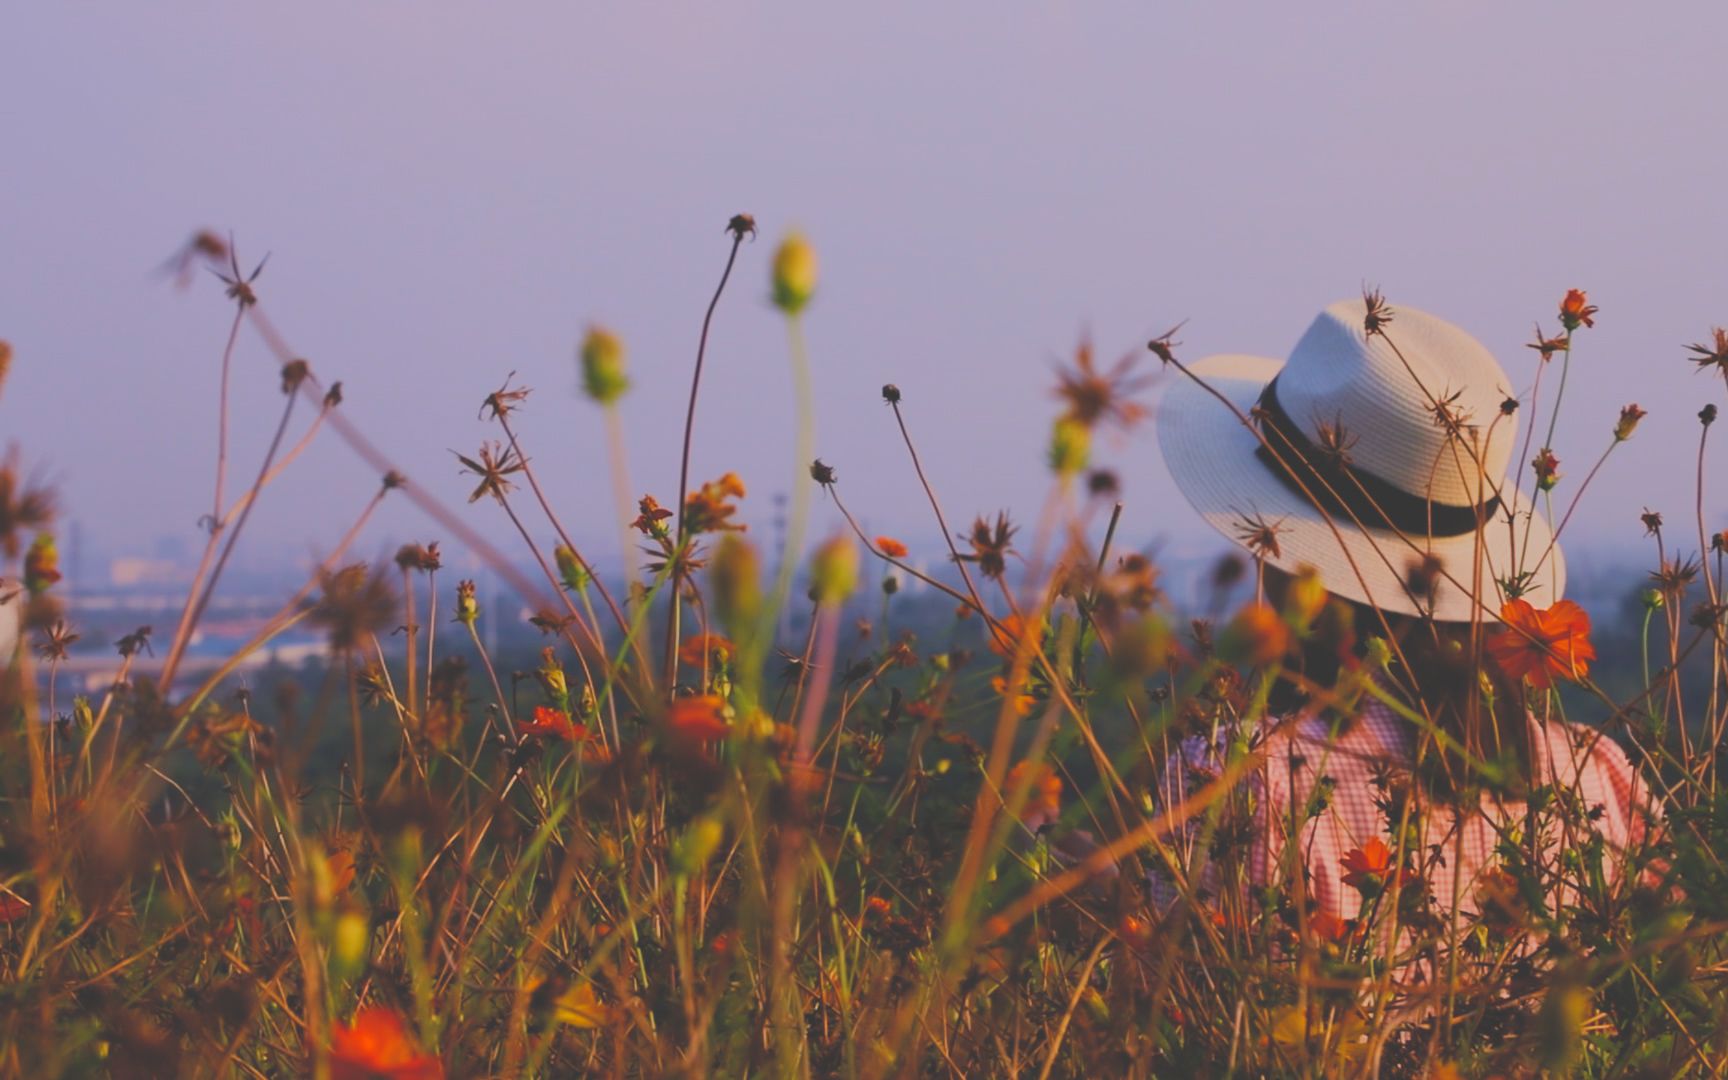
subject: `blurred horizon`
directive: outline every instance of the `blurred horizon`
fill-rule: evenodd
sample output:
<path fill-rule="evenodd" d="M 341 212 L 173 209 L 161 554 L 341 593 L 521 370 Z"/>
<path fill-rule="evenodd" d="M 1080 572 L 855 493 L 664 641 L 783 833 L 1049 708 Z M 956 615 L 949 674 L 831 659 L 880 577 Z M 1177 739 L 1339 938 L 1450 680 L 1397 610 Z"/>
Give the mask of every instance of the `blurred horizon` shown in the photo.
<path fill-rule="evenodd" d="M 344 382 L 344 412 L 407 473 L 495 543 L 515 536 L 494 504 L 463 505 L 472 484 L 454 460 L 497 432 L 476 413 L 509 374 L 536 391 L 518 418 L 520 435 L 573 534 L 600 564 L 616 561 L 618 533 L 601 415 L 576 393 L 575 345 L 590 322 L 624 336 L 635 386 L 624 402 L 632 487 L 671 503 L 696 334 L 727 254 L 726 219 L 751 212 L 761 237 L 745 245 L 714 322 L 691 480 L 737 471 L 751 489 L 741 515 L 771 538 L 775 495 L 790 487 L 793 407 L 784 327 L 766 299 L 768 257 L 788 228 L 805 230 L 821 255 L 822 285 L 805 321 L 815 367 L 818 449 L 864 527 L 936 553 L 942 542 L 878 389 L 892 381 L 953 527 L 1005 508 L 1029 522 L 1043 505 L 1053 372 L 1088 335 L 1106 362 L 1183 320 L 1181 356 L 1237 351 L 1282 357 L 1324 305 L 1377 284 L 1391 302 L 1451 318 L 1490 346 L 1522 393 L 1535 373 L 1532 322 L 1553 333 L 1558 299 L 1579 286 L 1602 308 L 1597 328 L 1579 333 L 1559 436 L 1561 515 L 1628 401 L 1652 414 L 1605 465 L 1565 534 L 1573 562 L 1637 557 L 1643 507 L 1664 511 L 1678 547 L 1692 534 L 1699 406 L 1722 398 L 1722 382 L 1695 374 L 1683 347 L 1728 318 L 1720 246 L 1715 48 L 1728 13 L 1696 2 L 1661 20 L 1603 3 L 1530 5 L 1511 10 L 1268 9 L 1244 25 L 1239 12 L 1112 5 L 828 11 L 762 3 L 662 11 L 530 5 L 483 11 L 445 2 L 259 10 L 176 3 L 102 9 L 42 4 L 14 14 L 0 57 L 12 153 L 0 157 L 0 334 L 16 351 L 0 404 L 0 438 L 61 488 L 64 514 L 92 551 L 137 555 L 198 543 L 212 488 L 219 361 L 233 307 L 208 273 L 181 290 L 156 271 L 197 228 L 233 233 L 245 269 L 271 254 L 257 288 L 270 317 L 322 378 Z M 328 431 L 264 498 L 236 554 L 237 566 L 271 566 L 331 547 L 379 481 Z M 1097 456 L 1123 480 L 1122 547 L 1194 554 L 1225 549 L 1176 494 L 1147 423 Z M 249 481 L 281 409 L 275 360 L 246 332 L 235 360 L 230 498 Z M 391 499 L 352 556 L 443 536 L 406 499 Z M 1726 527 L 1719 446 L 1710 446 L 1705 526 Z M 813 538 L 840 524 L 819 494 Z"/>

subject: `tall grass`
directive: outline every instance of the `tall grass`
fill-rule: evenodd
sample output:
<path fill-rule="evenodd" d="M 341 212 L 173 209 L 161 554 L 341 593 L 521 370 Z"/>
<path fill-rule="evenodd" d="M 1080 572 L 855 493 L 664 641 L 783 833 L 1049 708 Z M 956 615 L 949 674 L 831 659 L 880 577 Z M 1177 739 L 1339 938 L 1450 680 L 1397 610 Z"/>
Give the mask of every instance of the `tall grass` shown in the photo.
<path fill-rule="evenodd" d="M 1358 917 L 1325 921 L 1302 905 L 1297 860 L 1264 882 L 1245 876 L 1262 752 L 1282 686 L 1334 707 L 1380 695 L 1434 746 L 1433 724 L 1394 695 L 1396 632 L 1361 642 L 1333 684 L 1314 685 L 1296 659 L 1331 627 L 1325 597 L 1293 588 L 1273 607 L 1263 566 L 1225 559 L 1198 610 L 1176 611 L 1148 557 L 1121 547 L 1115 478 L 1092 460 L 1099 433 L 1140 423 L 1146 376 L 1185 377 L 1174 340 L 1104 370 L 1084 345 L 1062 376 L 1041 513 L 1024 527 L 1003 514 L 956 532 L 923 469 L 913 434 L 934 410 L 886 385 L 893 444 L 916 465 L 945 564 L 920 570 L 899 538 L 866 536 L 846 506 L 844 476 L 799 440 L 800 491 L 787 550 L 764 553 L 733 522 L 746 483 L 690 451 L 714 314 L 753 222 L 741 215 L 699 339 L 678 489 L 669 509 L 645 492 L 622 527 L 650 558 L 616 596 L 570 537 L 536 471 L 511 419 L 522 409 L 570 407 L 506 383 L 483 399 L 499 439 L 458 458 L 475 485 L 467 512 L 442 506 L 376 449 L 347 416 L 339 388 L 294 356 L 229 244 L 202 233 L 185 257 L 224 270 L 232 321 L 221 359 L 218 454 L 206 549 L 171 639 L 125 636 L 117 679 L 98 696 L 65 699 L 57 670 L 81 646 L 58 598 L 52 498 L 12 454 L 0 466 L 0 552 L 23 565 L 0 589 L 0 617 L 21 622 L 0 690 L 0 1074 L 152 1076 L 1185 1076 L 1718 1075 L 1728 1063 L 1728 802 L 1718 772 L 1725 723 L 1721 524 L 1702 500 L 1712 404 L 1701 415 L 1696 551 L 1646 509 L 1658 563 L 1628 626 L 1595 628 L 1642 664 L 1610 692 L 1573 664 L 1551 689 L 1525 688 L 1539 713 L 1589 722 L 1623 747 L 1660 802 L 1662 826 L 1627 851 L 1591 845 L 1593 810 L 1558 788 L 1519 789 L 1483 757 L 1460 783 L 1527 807 L 1464 904 L 1424 888 L 1432 853 L 1408 827 L 1363 841 Z M 200 679 L 180 678 L 186 653 L 255 505 L 309 443 L 336 434 L 379 476 L 377 494 L 351 511 L 341 540 L 243 649 Z M 439 544 L 407 544 L 388 567 L 348 561 L 380 500 L 408 497 L 425 508 L 448 542 L 487 560 L 531 607 L 547 644 L 537 655 L 492 656 L 476 586 L 442 575 Z M 279 359 L 284 405 L 268 450 L 243 492 L 228 489 L 228 388 L 237 338 L 249 327 Z M 770 275 L 800 383 L 821 373 L 800 324 L 819 315 L 814 252 L 794 237 L 776 253 Z M 283 632 L 309 626 L 328 636 L 328 659 L 310 686 L 243 687 L 234 671 Z M 581 353 L 589 395 L 614 418 L 627 387 L 622 344 L 591 338 Z M 1488 606 L 1472 663 L 1489 665 L 1492 640 L 1554 660 L 1549 644 L 1498 623 L 1499 604 Z M 539 577 L 530 581 L 474 531 L 484 512 L 504 515 Z M 817 488 L 851 527 L 805 554 L 803 526 Z M 1223 748 L 1210 773 L 1172 793 L 1184 739 Z M 1564 301 L 1561 334 L 1537 340 L 1538 375 L 1596 312 Z M 1544 413 L 1535 391 L 1520 405 L 1550 454 L 1560 395 Z M 1524 841 L 1553 828 L 1579 840 L 1559 859 Z M 1728 370 L 1728 344 L 1691 347 L 1704 370 Z M 1276 523 L 1246 521 L 1250 552 L 1276 545 Z M 1566 494 L 1553 466 L 1536 465 L 1537 487 Z M 1508 580 L 1541 572 L 1546 552 L 1532 551 Z M 1641 409 L 1610 432 L 1608 451 L 1631 436 Z"/>

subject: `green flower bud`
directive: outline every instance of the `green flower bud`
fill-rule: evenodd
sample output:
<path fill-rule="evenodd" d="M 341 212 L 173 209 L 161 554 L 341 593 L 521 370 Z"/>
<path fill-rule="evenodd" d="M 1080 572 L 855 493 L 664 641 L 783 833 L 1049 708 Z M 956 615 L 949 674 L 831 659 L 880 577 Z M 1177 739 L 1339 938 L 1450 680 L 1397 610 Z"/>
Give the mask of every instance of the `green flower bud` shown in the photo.
<path fill-rule="evenodd" d="M 710 589 L 709 599 L 717 618 L 736 641 L 744 639 L 758 615 L 762 604 L 759 557 L 754 547 L 735 533 L 725 533 L 716 544 L 709 560 L 708 574 Z"/>
<path fill-rule="evenodd" d="M 571 591 L 581 593 L 586 589 L 590 579 L 587 572 L 571 547 L 561 544 L 555 548 L 554 554 L 561 581 Z"/>
<path fill-rule="evenodd" d="M 584 391 L 593 400 L 602 405 L 612 405 L 630 386 L 625 370 L 625 348 L 620 338 L 604 328 L 590 326 L 580 348 L 580 354 Z"/>

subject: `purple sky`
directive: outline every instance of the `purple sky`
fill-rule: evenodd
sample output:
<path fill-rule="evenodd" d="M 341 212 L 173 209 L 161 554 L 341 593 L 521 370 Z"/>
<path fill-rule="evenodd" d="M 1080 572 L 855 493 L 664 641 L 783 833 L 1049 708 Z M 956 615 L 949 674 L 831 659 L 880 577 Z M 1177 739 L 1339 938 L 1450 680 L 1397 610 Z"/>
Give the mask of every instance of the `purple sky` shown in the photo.
<path fill-rule="evenodd" d="M 716 324 L 694 473 L 741 472 L 758 522 L 791 473 L 791 401 L 783 327 L 766 300 L 767 261 L 787 226 L 803 226 L 822 254 L 822 291 L 808 318 L 819 404 L 818 443 L 868 527 L 929 548 L 937 539 L 877 388 L 895 381 L 951 516 L 1040 505 L 1052 366 L 1089 329 L 1107 359 L 1185 317 L 1185 356 L 1236 350 L 1283 356 L 1321 306 L 1375 281 L 1391 299 L 1451 317 L 1486 341 L 1525 389 L 1536 361 L 1522 345 L 1568 286 L 1585 286 L 1604 313 L 1580 341 L 1558 450 L 1568 480 L 1581 479 L 1626 401 L 1652 411 L 1644 429 L 1611 460 L 1570 530 L 1574 546 L 1632 544 L 1643 504 L 1689 522 L 1698 407 L 1724 392 L 1685 363 L 1683 347 L 1728 317 L 1719 53 L 1728 9 L 1696 2 L 1649 14 L 1620 4 L 1414 5 L 1070 5 L 647 5 L 402 2 L 225 5 L 32 3 L 14 11 L 0 40 L 0 332 L 18 352 L 0 409 L 0 431 L 62 482 L 69 509 L 110 550 L 194 531 L 210 497 L 216 374 L 229 308 L 212 278 L 179 293 L 150 273 L 195 227 L 233 228 L 245 260 L 274 253 L 259 289 L 272 316 L 321 375 L 345 381 L 348 413 L 420 483 L 459 502 L 467 490 L 451 456 L 489 434 L 476 408 L 510 369 L 536 390 L 521 431 L 579 535 L 601 556 L 615 548 L 603 433 L 596 410 L 574 396 L 573 345 L 590 319 L 627 338 L 637 390 L 626 400 L 633 484 L 672 500 L 682 408 L 701 314 L 724 258 L 726 217 L 752 211 L 764 236 L 745 250 Z M 250 528 L 252 553 L 303 553 L 338 536 L 378 480 L 330 437 L 269 495 Z M 1126 540 L 1201 538 L 1142 429 L 1108 452 L 1127 482 Z M 236 366 L 236 478 L 253 471 L 279 407 L 273 364 L 249 336 Z M 435 532 L 404 502 L 366 544 Z M 1707 506 L 1727 526 L 1721 443 Z M 478 505 L 469 518 L 499 537 L 497 508 Z"/>

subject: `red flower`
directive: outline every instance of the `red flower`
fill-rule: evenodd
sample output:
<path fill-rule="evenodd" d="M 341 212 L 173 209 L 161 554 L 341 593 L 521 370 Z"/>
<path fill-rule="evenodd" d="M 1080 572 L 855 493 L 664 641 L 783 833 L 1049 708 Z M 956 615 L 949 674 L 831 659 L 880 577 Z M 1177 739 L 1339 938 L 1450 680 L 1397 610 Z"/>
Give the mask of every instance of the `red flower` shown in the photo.
<path fill-rule="evenodd" d="M 1361 846 L 1347 853 L 1341 862 L 1346 872 L 1343 883 L 1356 889 L 1366 897 L 1372 897 L 1398 882 L 1412 883 L 1418 876 L 1407 870 L 1396 867 L 1393 862 L 1393 853 L 1381 839 L 1374 837 Z"/>
<path fill-rule="evenodd" d="M 877 536 L 875 540 L 875 546 L 881 554 L 890 558 L 905 558 L 908 554 L 908 550 L 904 544 L 895 538 L 887 536 Z"/>
<path fill-rule="evenodd" d="M 1560 305 L 1560 316 L 1562 323 L 1568 331 L 1576 330 L 1580 326 L 1593 327 L 1593 316 L 1599 310 L 1595 305 L 1589 305 L 1585 291 L 1575 288 L 1568 290 Z"/>
<path fill-rule="evenodd" d="M 673 699 L 668 714 L 668 726 L 677 735 L 693 741 L 714 741 L 726 738 L 731 729 L 725 717 L 723 699 L 716 695 L 694 695 Z"/>
<path fill-rule="evenodd" d="M 517 721 L 518 732 L 524 737 L 558 738 L 573 742 L 587 741 L 590 736 L 585 725 L 573 723 L 569 715 L 562 710 L 546 706 L 537 706 L 532 721 Z"/>
<path fill-rule="evenodd" d="M 331 1031 L 330 1052 L 331 1077 L 335 1080 L 442 1080 L 445 1074 L 441 1061 L 434 1055 L 421 1054 L 409 1036 L 403 1018 L 392 1010 L 379 1007 L 366 1007 L 357 1013 L 351 1025 L 336 1025 Z"/>
<path fill-rule="evenodd" d="M 1589 637 L 1591 627 L 1588 615 L 1575 602 L 1563 600 L 1549 608 L 1540 611 L 1522 599 L 1507 602 L 1500 615 L 1507 628 L 1487 640 L 1487 651 L 1498 667 L 1513 680 L 1527 679 L 1539 690 L 1551 689 L 1556 677 L 1582 680 L 1597 655 Z"/>
<path fill-rule="evenodd" d="M 685 664 L 699 668 L 711 655 L 722 661 L 728 660 L 736 653 L 733 643 L 724 636 L 707 633 L 703 633 L 687 637 L 679 648 L 679 659 Z"/>

